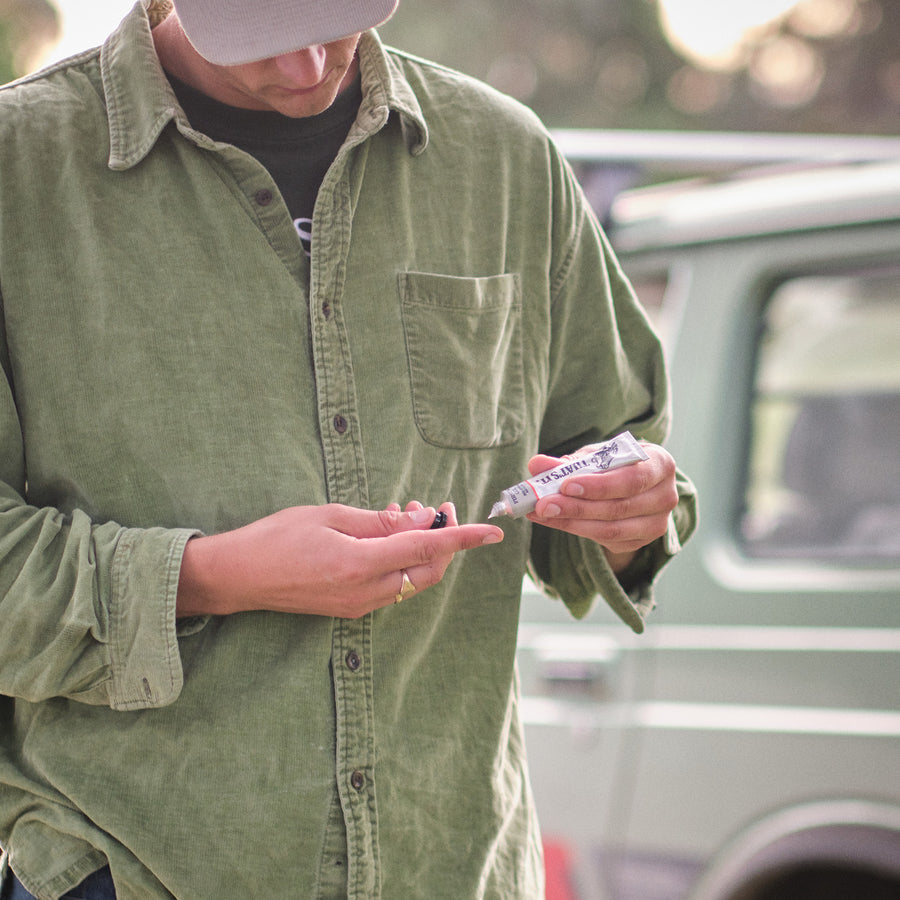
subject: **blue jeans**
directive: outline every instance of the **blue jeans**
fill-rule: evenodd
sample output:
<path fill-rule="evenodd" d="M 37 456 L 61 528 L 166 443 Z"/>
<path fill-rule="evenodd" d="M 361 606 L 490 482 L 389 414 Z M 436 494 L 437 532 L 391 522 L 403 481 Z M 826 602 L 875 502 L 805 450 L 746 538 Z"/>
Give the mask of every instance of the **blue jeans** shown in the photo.
<path fill-rule="evenodd" d="M 90 875 L 75 888 L 63 895 L 62 900 L 116 900 L 116 895 L 109 867 L 104 867 Z M 34 896 L 24 888 L 12 872 L 9 872 L 9 880 L 3 891 L 2 900 L 35 900 Z"/>

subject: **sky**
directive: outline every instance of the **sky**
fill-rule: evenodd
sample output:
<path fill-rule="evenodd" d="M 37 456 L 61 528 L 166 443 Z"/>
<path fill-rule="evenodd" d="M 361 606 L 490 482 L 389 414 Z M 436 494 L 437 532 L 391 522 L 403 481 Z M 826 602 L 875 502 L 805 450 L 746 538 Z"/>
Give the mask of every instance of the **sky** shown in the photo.
<path fill-rule="evenodd" d="M 752 28 L 776 17 L 795 4 L 798 0 L 663 0 L 670 35 L 693 57 L 727 64 L 728 57 L 746 29 Z M 135 0 L 89 0 L 90 12 L 86 13 L 85 0 L 52 0 L 61 13 L 63 35 L 60 42 L 50 53 L 48 62 L 96 45 L 113 29 L 132 6 Z"/>
<path fill-rule="evenodd" d="M 740 56 L 740 46 L 745 33 L 779 17 L 792 7 L 798 5 L 796 0 L 662 0 L 662 16 L 670 41 L 692 60 L 714 67 L 729 68 L 735 59 Z"/>
<path fill-rule="evenodd" d="M 60 42 L 51 50 L 47 62 L 53 61 L 99 44 L 117 25 L 134 4 L 134 0 L 89 0 L 89 4 L 83 0 L 49 0 L 60 12 L 62 35 Z"/>

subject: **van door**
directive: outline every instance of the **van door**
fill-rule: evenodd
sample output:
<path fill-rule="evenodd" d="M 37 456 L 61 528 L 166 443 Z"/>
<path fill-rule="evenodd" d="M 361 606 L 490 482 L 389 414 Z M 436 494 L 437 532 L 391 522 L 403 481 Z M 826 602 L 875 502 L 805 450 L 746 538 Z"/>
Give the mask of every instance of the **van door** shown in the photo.
<path fill-rule="evenodd" d="M 634 636 L 600 607 L 583 623 L 571 623 L 558 605 L 526 590 L 520 656 L 529 764 L 548 854 L 554 897 L 588 900 L 681 900 L 703 889 L 702 900 L 724 900 L 738 889 L 715 879 L 722 870 L 739 879 L 761 877 L 741 855 L 760 833 L 783 869 L 785 897 L 806 898 L 801 882 L 835 863 L 832 844 L 845 848 L 841 865 L 880 871 L 877 860 L 900 856 L 900 784 L 900 293 L 900 225 L 882 225 L 787 233 L 621 255 L 632 281 L 665 286 L 659 323 L 669 351 L 676 413 L 669 449 L 699 488 L 700 527 L 681 555 L 663 572 L 657 588 L 658 605 L 644 636 Z M 850 881 L 846 898 L 877 897 L 875 882 Z"/>
<path fill-rule="evenodd" d="M 808 840 L 792 843 L 781 864 L 798 869 L 826 854 L 815 842 L 824 835 L 837 800 L 872 801 L 871 822 L 861 822 L 860 864 L 875 843 L 891 847 L 894 859 L 900 861 L 900 836 L 882 828 L 884 806 L 900 811 L 900 427 L 900 229 L 893 223 L 865 228 L 789 233 L 674 250 L 669 262 L 691 267 L 671 359 L 676 421 L 670 446 L 677 460 L 698 484 L 701 528 L 660 582 L 658 615 L 648 637 L 653 650 L 634 699 L 632 728 L 622 745 L 629 776 L 620 780 L 617 806 L 628 811 L 614 881 L 622 897 L 628 885 L 652 883 L 662 864 L 686 879 L 661 886 L 659 900 L 684 897 L 693 878 L 689 869 L 728 855 L 728 841 L 776 811 L 818 809 L 822 819 L 804 819 Z M 874 896 L 851 884 L 848 897 Z M 769 834 L 773 848 L 790 836 Z M 864 820 L 866 805 L 853 807 Z"/>

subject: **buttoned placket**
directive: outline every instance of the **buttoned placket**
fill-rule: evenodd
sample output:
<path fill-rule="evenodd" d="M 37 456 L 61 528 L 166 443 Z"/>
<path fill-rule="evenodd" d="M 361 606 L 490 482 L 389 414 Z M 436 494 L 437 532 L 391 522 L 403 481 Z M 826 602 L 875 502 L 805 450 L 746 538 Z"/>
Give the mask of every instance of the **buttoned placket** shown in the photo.
<path fill-rule="evenodd" d="M 350 151 L 344 150 L 330 169 L 320 189 L 314 216 L 309 305 L 319 416 L 330 501 L 366 508 L 369 504 L 363 452 L 357 426 L 356 393 L 347 331 L 342 311 L 343 276 L 349 245 L 351 209 L 349 186 Z M 375 785 L 371 615 L 356 619 L 334 619 L 332 653 L 336 724 L 336 772 L 347 837 L 348 896 L 363 898 L 378 897 L 380 884 Z"/>
<path fill-rule="evenodd" d="M 309 264 L 297 243 L 296 232 L 274 182 L 260 163 L 241 151 L 230 147 L 221 152 L 245 196 L 251 211 L 271 245 L 298 282 L 301 295 L 308 303 L 321 437 L 329 501 L 364 508 L 368 507 L 368 492 L 362 445 L 353 423 L 358 421 L 349 339 L 341 310 L 344 265 L 349 246 L 351 208 L 348 179 L 348 147 L 339 157 L 321 186 L 313 228 L 315 239 Z M 346 830 L 348 897 L 370 900 L 380 895 L 380 885 L 375 788 L 371 616 L 333 620 L 332 655 L 336 725 L 336 782 Z"/>
<path fill-rule="evenodd" d="M 269 243 L 297 281 L 302 296 L 307 301 L 317 392 L 317 403 L 329 501 L 367 509 L 370 504 L 362 444 L 357 427 L 356 394 L 349 341 L 341 305 L 351 226 L 350 170 L 353 164 L 364 166 L 365 147 L 353 149 L 366 138 L 358 132 L 355 141 L 347 143 L 325 177 L 317 199 L 313 225 L 314 239 L 309 263 L 301 251 L 290 216 L 271 177 L 256 160 L 236 148 L 219 148 Z M 334 619 L 332 638 L 332 674 L 334 686 L 336 729 L 336 784 L 346 827 L 348 897 L 369 900 L 381 896 L 375 785 L 371 615 L 358 619 Z M 369 136 L 382 127 L 387 119 L 387 110 L 367 113 L 366 122 Z"/>

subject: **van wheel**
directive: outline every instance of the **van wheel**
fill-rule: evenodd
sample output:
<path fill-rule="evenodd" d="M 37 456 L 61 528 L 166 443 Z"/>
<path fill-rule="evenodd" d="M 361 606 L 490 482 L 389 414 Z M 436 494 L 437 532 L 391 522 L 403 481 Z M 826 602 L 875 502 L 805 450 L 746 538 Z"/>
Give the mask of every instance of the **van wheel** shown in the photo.
<path fill-rule="evenodd" d="M 727 900 L 896 900 L 900 895 L 900 882 L 893 878 L 874 872 L 851 868 L 834 866 L 830 867 L 800 868 L 747 885 L 730 896 Z"/>

